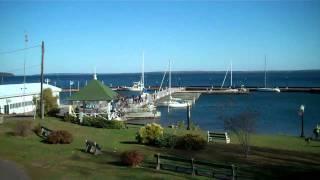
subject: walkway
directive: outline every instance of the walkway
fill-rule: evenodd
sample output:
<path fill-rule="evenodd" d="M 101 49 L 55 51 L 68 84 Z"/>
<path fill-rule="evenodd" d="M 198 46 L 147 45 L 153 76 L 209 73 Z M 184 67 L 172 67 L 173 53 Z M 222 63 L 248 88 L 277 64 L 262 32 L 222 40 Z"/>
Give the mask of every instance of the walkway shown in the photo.
<path fill-rule="evenodd" d="M 30 179 L 28 175 L 14 163 L 6 160 L 0 160 L 0 179 L 3 180 L 28 180 Z"/>

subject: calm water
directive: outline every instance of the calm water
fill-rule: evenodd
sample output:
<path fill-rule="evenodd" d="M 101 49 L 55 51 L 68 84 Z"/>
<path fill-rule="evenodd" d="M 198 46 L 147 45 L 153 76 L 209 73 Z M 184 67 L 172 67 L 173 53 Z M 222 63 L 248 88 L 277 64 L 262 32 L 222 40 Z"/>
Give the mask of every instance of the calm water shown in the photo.
<path fill-rule="evenodd" d="M 320 122 L 320 94 L 298 93 L 257 93 L 246 95 L 201 95 L 195 105 L 193 105 L 191 112 L 191 119 L 203 129 L 208 130 L 223 130 L 224 126 L 224 119 L 245 111 L 252 111 L 257 113 L 256 130 L 257 133 L 278 134 L 299 135 L 300 129 L 300 119 L 297 112 L 300 105 L 303 104 L 306 106 L 305 113 L 305 134 L 310 136 L 315 125 Z M 268 72 L 268 85 L 272 87 L 320 87 L 320 71 L 284 71 L 280 72 Z M 187 73 L 172 73 L 173 86 L 220 86 L 224 77 L 224 72 L 189 72 Z M 86 83 L 92 79 L 92 75 L 49 75 L 44 77 L 51 80 L 50 84 L 55 84 L 59 87 L 65 88 L 69 88 L 69 80 L 75 81 L 73 88 L 77 88 L 78 80 L 80 87 L 83 87 Z M 98 79 L 103 81 L 105 85 L 114 86 L 128 86 L 134 81 L 138 81 L 141 74 L 104 74 L 98 75 Z M 243 84 L 247 86 L 263 86 L 264 72 L 235 72 L 233 81 L 236 86 Z M 161 124 L 166 125 L 182 120 L 186 120 L 186 110 L 182 109 L 171 109 L 168 114 L 167 108 L 158 108 L 162 114 L 160 121 Z M 163 73 L 146 73 L 145 77 L 146 86 L 159 86 L 162 79 Z M 14 83 L 21 83 L 23 79 L 20 75 L 13 77 L 5 77 L 0 81 L 5 84 Z M 39 82 L 39 76 L 27 76 L 27 82 Z M 60 98 L 62 102 L 65 102 L 70 93 L 61 93 Z M 229 86 L 229 79 L 227 78 L 225 86 Z"/>

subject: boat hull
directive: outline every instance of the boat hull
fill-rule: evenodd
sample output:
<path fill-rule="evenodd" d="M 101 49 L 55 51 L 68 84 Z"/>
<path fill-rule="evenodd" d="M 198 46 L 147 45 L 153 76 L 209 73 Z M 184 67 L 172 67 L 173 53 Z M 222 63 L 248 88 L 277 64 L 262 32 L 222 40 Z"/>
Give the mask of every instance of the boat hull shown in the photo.
<path fill-rule="evenodd" d="M 255 90 L 262 92 L 280 92 L 282 91 L 278 88 L 258 88 Z"/>

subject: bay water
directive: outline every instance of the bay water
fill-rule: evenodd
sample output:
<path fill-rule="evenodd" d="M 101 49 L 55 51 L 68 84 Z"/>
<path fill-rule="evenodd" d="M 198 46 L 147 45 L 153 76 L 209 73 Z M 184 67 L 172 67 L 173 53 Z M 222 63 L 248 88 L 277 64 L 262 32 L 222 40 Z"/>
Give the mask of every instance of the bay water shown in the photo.
<path fill-rule="evenodd" d="M 271 93 L 251 92 L 250 94 L 240 95 L 230 95 L 214 94 L 212 95 L 202 94 L 192 107 L 191 112 L 191 120 L 205 130 L 211 130 L 224 131 L 224 120 L 236 116 L 241 113 L 246 112 L 254 112 L 256 115 L 256 133 L 273 134 L 299 135 L 301 122 L 298 111 L 301 104 L 305 104 L 305 132 L 306 136 L 311 136 L 313 127 L 320 123 L 320 94 L 302 93 Z M 268 72 L 267 83 L 269 87 L 320 87 L 320 70 L 312 71 L 278 71 Z M 172 86 L 220 86 L 226 73 L 224 72 L 172 72 Z M 71 88 L 77 88 L 79 82 L 80 89 L 93 78 L 92 74 L 49 74 L 44 76 L 50 80 L 50 84 L 63 88 L 70 88 L 70 81 L 73 82 Z M 264 87 L 264 72 L 259 71 L 251 72 L 240 72 L 238 71 L 233 73 L 233 85 L 238 87 L 242 85 L 253 87 Z M 138 73 L 126 73 L 122 74 L 98 74 L 98 79 L 102 81 L 106 85 L 114 87 L 121 86 L 130 86 L 135 81 L 139 81 L 141 75 Z M 186 109 L 170 109 L 163 107 L 157 107 L 162 114 L 160 120 L 146 120 L 158 122 L 165 126 L 181 121 L 186 121 L 187 114 Z M 151 86 L 159 86 L 163 77 L 163 72 L 145 73 L 145 81 L 146 87 Z M 0 80 L 1 84 L 23 83 L 23 76 L 13 76 L 11 77 L 2 77 Z M 39 75 L 26 76 L 27 82 L 39 82 Z M 60 98 L 61 102 L 66 104 L 70 93 L 61 93 Z M 230 76 L 228 76 L 225 84 L 227 88 L 230 84 Z M 168 81 L 166 77 L 162 85 L 167 87 Z M 121 94 L 131 96 L 133 93 L 124 92 L 120 92 Z"/>

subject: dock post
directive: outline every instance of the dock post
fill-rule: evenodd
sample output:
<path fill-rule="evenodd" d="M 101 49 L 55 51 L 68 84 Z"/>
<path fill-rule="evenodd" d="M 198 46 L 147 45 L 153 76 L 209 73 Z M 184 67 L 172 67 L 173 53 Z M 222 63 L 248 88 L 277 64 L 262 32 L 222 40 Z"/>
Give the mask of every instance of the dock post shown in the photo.
<path fill-rule="evenodd" d="M 157 153 L 157 163 L 156 170 L 160 170 L 160 153 Z"/>
<path fill-rule="evenodd" d="M 234 164 L 231 165 L 232 169 L 232 180 L 236 180 L 237 178 L 236 172 L 236 168 Z"/>
<path fill-rule="evenodd" d="M 191 158 L 191 164 L 192 172 L 192 176 L 195 176 L 195 169 L 194 162 L 194 158 Z"/>

